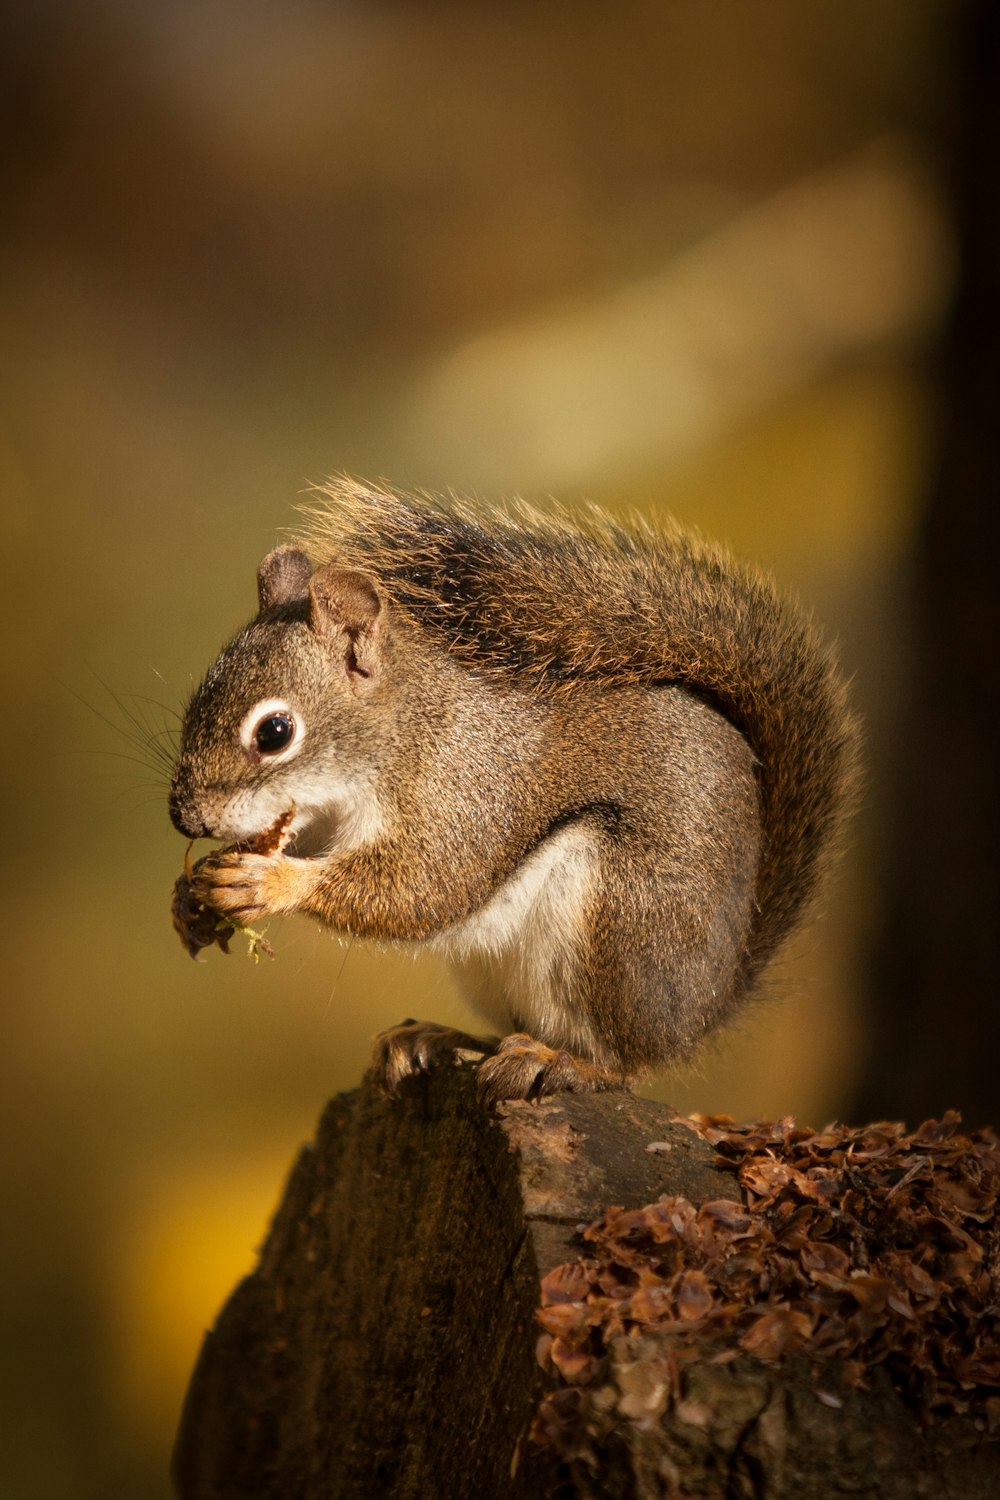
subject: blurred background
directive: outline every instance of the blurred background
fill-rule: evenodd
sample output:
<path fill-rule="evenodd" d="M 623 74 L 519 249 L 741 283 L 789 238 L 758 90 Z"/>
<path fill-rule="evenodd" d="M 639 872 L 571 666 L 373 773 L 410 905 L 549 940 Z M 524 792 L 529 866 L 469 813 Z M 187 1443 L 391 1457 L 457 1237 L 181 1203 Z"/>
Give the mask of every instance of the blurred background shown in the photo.
<path fill-rule="evenodd" d="M 304 487 L 337 470 L 417 486 L 671 512 L 771 568 L 838 637 L 867 725 L 867 787 L 844 870 L 752 1016 L 687 1073 L 658 1078 L 649 1091 L 686 1109 L 801 1117 L 920 1117 L 958 1105 L 975 1126 L 993 1117 L 998 1007 L 991 1001 L 995 822 L 987 716 L 996 699 L 992 431 L 997 409 L 997 24 L 988 7 L 948 0 L 628 0 L 611 5 L 220 0 L 39 0 L 6 8 L 0 80 L 5 180 L 0 276 L 0 448 L 6 557 L 4 1075 L 2 1492 L 19 1500 L 161 1500 L 180 1399 L 204 1329 L 253 1256 L 289 1164 L 330 1094 L 359 1081 L 374 1031 L 409 1014 L 472 1025 L 436 962 L 346 948 L 301 918 L 272 924 L 273 963 L 217 953 L 192 965 L 171 931 L 167 901 L 185 849 L 166 819 L 165 780 L 141 742 L 173 727 L 178 709 L 223 640 L 253 612 L 255 564 L 281 534 Z"/>

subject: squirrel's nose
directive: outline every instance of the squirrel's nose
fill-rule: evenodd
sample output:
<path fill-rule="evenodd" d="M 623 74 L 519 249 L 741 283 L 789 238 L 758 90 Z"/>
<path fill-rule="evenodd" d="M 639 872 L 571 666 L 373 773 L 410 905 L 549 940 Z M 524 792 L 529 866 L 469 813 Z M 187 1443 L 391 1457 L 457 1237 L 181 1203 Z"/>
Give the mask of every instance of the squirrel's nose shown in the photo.
<path fill-rule="evenodd" d="M 194 814 L 185 794 L 185 789 L 176 778 L 168 796 L 168 807 L 170 819 L 176 830 L 192 840 L 208 836 L 208 830 L 203 821 Z"/>

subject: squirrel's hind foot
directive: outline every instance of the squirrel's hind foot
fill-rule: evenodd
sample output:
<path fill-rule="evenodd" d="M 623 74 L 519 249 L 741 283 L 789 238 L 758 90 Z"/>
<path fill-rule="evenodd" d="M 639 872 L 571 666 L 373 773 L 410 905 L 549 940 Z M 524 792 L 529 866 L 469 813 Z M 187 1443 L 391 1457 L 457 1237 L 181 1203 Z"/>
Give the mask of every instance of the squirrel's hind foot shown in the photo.
<path fill-rule="evenodd" d="M 458 1062 L 486 1057 L 496 1049 L 496 1039 L 478 1038 L 462 1031 L 432 1023 L 409 1019 L 379 1034 L 375 1040 L 370 1074 L 376 1086 L 388 1094 L 392 1094 L 404 1078 L 414 1073 L 425 1071 L 449 1058 Z"/>
<path fill-rule="evenodd" d="M 628 1079 L 620 1072 L 614 1072 L 590 1060 L 561 1049 L 553 1049 L 525 1033 L 515 1033 L 501 1040 L 479 1038 L 459 1030 L 434 1023 L 409 1019 L 379 1034 L 375 1040 L 370 1075 L 376 1087 L 391 1096 L 405 1077 L 428 1070 L 444 1061 L 477 1063 L 477 1090 L 481 1102 L 490 1106 L 506 1100 L 534 1099 L 562 1092 L 603 1091 L 627 1087 Z"/>
<path fill-rule="evenodd" d="M 524 1033 L 515 1033 L 503 1039 L 494 1055 L 486 1058 L 478 1068 L 478 1093 L 482 1102 L 489 1104 L 518 1099 L 533 1099 L 561 1092 L 604 1091 L 625 1088 L 628 1081 L 622 1073 L 612 1071 L 590 1060 L 561 1049 L 553 1049 Z"/>

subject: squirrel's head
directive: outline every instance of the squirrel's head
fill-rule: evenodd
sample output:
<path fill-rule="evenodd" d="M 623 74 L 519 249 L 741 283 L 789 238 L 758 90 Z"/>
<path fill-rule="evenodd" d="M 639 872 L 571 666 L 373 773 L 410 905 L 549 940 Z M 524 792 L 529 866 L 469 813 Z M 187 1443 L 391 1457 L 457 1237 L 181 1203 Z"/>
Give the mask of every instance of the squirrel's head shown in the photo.
<path fill-rule="evenodd" d="M 367 573 L 331 564 L 314 569 L 305 554 L 293 546 L 282 546 L 265 557 L 258 571 L 259 614 L 222 651 L 188 704 L 168 803 L 174 827 L 191 838 L 209 836 L 230 842 L 253 838 L 294 807 L 293 829 L 298 832 L 337 809 L 354 810 L 379 747 L 385 720 L 386 606 L 376 581 Z"/>

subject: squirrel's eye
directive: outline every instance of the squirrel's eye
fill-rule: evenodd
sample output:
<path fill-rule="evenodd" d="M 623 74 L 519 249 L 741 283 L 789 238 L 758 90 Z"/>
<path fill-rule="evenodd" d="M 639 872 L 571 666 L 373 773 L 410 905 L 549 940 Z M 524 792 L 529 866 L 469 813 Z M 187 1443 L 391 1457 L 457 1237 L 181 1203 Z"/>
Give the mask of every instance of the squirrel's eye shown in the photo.
<path fill-rule="evenodd" d="M 291 742 L 295 732 L 294 722 L 289 715 L 282 713 L 274 713 L 263 718 L 256 726 L 253 737 L 254 746 L 259 755 L 263 757 L 275 755 L 286 748 Z"/>
<path fill-rule="evenodd" d="M 306 727 L 301 716 L 284 699 L 269 698 L 257 701 L 246 713 L 239 730 L 240 743 L 251 764 L 258 765 L 265 761 L 285 759 L 298 753 L 305 737 Z"/>

